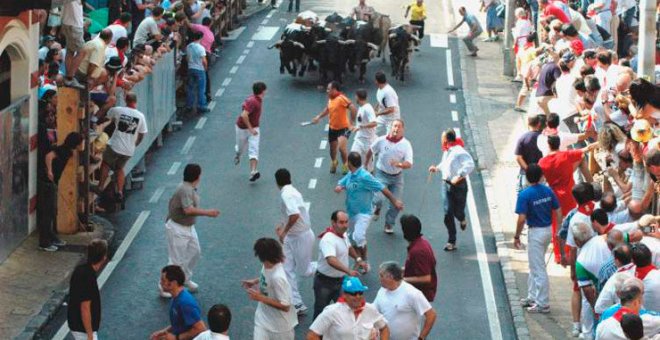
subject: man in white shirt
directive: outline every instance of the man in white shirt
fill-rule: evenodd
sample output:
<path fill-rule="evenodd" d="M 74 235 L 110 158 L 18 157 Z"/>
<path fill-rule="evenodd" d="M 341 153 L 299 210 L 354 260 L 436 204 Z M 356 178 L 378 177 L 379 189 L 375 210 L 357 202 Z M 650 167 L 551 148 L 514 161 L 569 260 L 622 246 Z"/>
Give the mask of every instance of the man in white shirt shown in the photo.
<path fill-rule="evenodd" d="M 128 29 L 131 23 L 131 14 L 128 12 L 124 12 L 120 15 L 119 19 L 107 27 L 107 29 L 111 30 L 113 34 L 112 35 L 112 39 L 111 44 L 116 44 L 118 39 L 124 37 L 128 37 Z"/>
<path fill-rule="evenodd" d="M 379 276 L 382 287 L 378 292 L 376 298 L 373 303 L 376 308 L 386 318 L 391 334 L 391 339 L 396 340 L 408 340 L 415 339 L 422 340 L 427 339 L 436 319 L 436 313 L 422 292 L 410 284 L 403 280 L 403 271 L 401 267 L 398 263 L 390 261 L 380 265 Z M 425 322 L 420 330 L 420 322 L 423 316 Z"/>
<path fill-rule="evenodd" d="M 284 254 L 281 245 L 277 240 L 270 238 L 260 238 L 255 243 L 253 248 L 262 265 L 260 277 L 241 282 L 250 299 L 258 302 L 255 314 L 254 340 L 293 340 L 295 335 L 294 328 L 298 323 L 295 309 L 292 304 L 291 287 L 287 279 L 283 264 Z"/>
<path fill-rule="evenodd" d="M 632 260 L 636 267 L 635 270 L 635 276 L 644 282 L 644 292 L 643 296 L 644 300 L 644 308 L 653 311 L 660 311 L 660 271 L 652 264 L 652 252 L 644 243 L 638 243 L 632 246 Z"/>
<path fill-rule="evenodd" d="M 285 260 L 284 263 L 284 269 L 292 289 L 292 300 L 297 313 L 300 315 L 305 314 L 307 308 L 303 302 L 298 287 L 297 275 L 308 277 L 314 274 L 316 265 L 312 263 L 312 259 L 314 242 L 314 234 L 311 229 L 311 224 L 308 210 L 302 196 L 298 190 L 292 185 L 290 172 L 286 169 L 277 169 L 275 175 L 276 183 L 280 190 L 282 222 L 276 227 L 276 232 L 280 240 L 283 244 Z"/>
<path fill-rule="evenodd" d="M 137 146 L 140 144 L 144 136 L 148 132 L 147 123 L 144 114 L 137 110 L 137 97 L 135 93 L 129 92 L 125 97 L 126 107 L 114 107 L 108 111 L 107 117 L 115 122 L 115 131 L 108 142 L 108 146 L 103 154 L 103 158 L 99 180 L 99 188 L 101 192 L 104 188 L 104 184 L 111 169 L 116 175 L 116 191 L 119 201 L 123 201 L 123 190 L 125 182 L 125 174 L 123 169 L 128 161 L 133 155 Z"/>
<path fill-rule="evenodd" d="M 140 22 L 137 28 L 135 28 L 135 33 L 134 37 L 133 46 L 140 44 L 145 44 L 150 38 L 160 40 L 162 36 L 159 28 L 158 23 L 162 18 L 164 11 L 162 7 L 158 6 L 153 9 L 151 15 Z"/>
<path fill-rule="evenodd" d="M 378 338 L 381 340 L 390 340 L 390 330 L 383 315 L 377 311 L 374 305 L 365 302 L 364 293 L 368 288 L 362 284 L 358 277 L 350 276 L 344 279 L 342 285 L 342 298 L 336 303 L 325 308 L 321 314 L 313 322 L 307 335 L 307 340 L 345 340 L 349 339 L 356 340 L 370 340 Z"/>
<path fill-rule="evenodd" d="M 645 303 L 643 299 L 643 290 L 632 284 L 625 285 L 619 293 L 621 301 L 621 307 L 614 315 L 600 322 L 596 330 L 596 340 L 623 340 L 630 339 L 625 333 L 622 328 L 623 320 L 626 314 L 631 314 L 638 315 L 642 320 L 644 339 L 655 338 L 656 335 L 660 334 L 660 317 L 648 313 L 644 314 L 640 314 L 642 307 Z"/>
<path fill-rule="evenodd" d="M 411 168 L 413 164 L 413 152 L 411 144 L 404 136 L 404 123 L 402 119 L 397 119 L 391 124 L 391 128 L 386 136 L 378 137 L 371 147 L 367 154 L 365 163 L 368 167 L 375 154 L 378 158 L 375 167 L 375 176 L 380 182 L 384 184 L 397 200 L 401 200 L 404 187 L 403 175 L 402 171 Z M 385 233 L 390 234 L 394 233 L 393 228 L 399 211 L 394 205 L 390 204 L 386 217 L 384 228 Z M 374 220 L 377 220 L 385 197 L 380 193 L 374 197 Z"/>
<path fill-rule="evenodd" d="M 216 304 L 209 309 L 207 316 L 209 327 L 210 329 L 201 333 L 194 338 L 194 340 L 229 340 L 228 331 L 231 321 L 231 312 L 228 307 L 223 304 Z"/>
<path fill-rule="evenodd" d="M 367 153 L 371 145 L 376 140 L 376 128 L 377 124 L 376 115 L 373 107 L 367 100 L 367 91 L 364 89 L 358 89 L 356 92 L 356 101 L 359 107 L 357 111 L 356 120 L 353 130 L 355 136 L 353 144 L 350 151 L 359 153 L 363 162 L 365 162 Z M 372 171 L 372 167 L 366 169 Z"/>
<path fill-rule="evenodd" d="M 375 75 L 376 84 L 378 88 L 377 93 L 376 118 L 378 123 L 376 132 L 378 136 L 390 133 L 391 124 L 396 120 L 401 118 L 400 113 L 399 101 L 397 93 L 387 81 L 385 73 L 379 70 Z"/>

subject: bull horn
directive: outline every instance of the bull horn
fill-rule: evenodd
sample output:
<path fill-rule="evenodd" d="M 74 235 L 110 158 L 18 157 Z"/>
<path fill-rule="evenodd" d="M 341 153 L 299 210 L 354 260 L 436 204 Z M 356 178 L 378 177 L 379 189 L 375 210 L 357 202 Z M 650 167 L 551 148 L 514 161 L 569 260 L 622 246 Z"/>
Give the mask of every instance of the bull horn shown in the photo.
<path fill-rule="evenodd" d="M 376 44 L 372 43 L 367 43 L 370 48 L 374 50 L 378 50 L 379 48 Z"/>
<path fill-rule="evenodd" d="M 266 48 L 271 49 L 274 47 L 280 48 L 279 47 L 283 41 L 281 40 L 279 40 L 272 45 Z"/>
<path fill-rule="evenodd" d="M 396 33 L 390 33 L 389 36 L 389 38 L 395 38 L 396 37 Z"/>
<path fill-rule="evenodd" d="M 291 42 L 295 45 L 293 46 L 297 46 L 304 49 L 305 47 L 302 43 L 295 41 L 293 41 Z"/>
<path fill-rule="evenodd" d="M 327 27 L 324 28 L 326 32 L 332 32 L 332 29 Z"/>
<path fill-rule="evenodd" d="M 354 44 L 355 42 L 355 40 L 353 39 L 348 39 L 350 40 L 345 40 L 344 43 L 347 44 Z"/>
<path fill-rule="evenodd" d="M 318 44 L 325 44 L 326 42 L 325 38 L 324 40 L 319 40 L 315 42 Z"/>

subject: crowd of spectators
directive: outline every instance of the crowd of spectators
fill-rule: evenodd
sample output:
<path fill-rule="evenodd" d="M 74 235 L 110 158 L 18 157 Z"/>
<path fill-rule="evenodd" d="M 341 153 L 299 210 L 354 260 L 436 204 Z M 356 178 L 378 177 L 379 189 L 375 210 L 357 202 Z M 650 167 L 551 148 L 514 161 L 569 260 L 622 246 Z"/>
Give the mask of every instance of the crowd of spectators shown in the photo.
<path fill-rule="evenodd" d="M 44 167 L 45 156 L 63 142 L 63 137 L 58 139 L 57 114 L 58 89 L 68 87 L 80 90 L 81 99 L 87 103 L 86 109 L 90 117 L 90 134 L 91 190 L 98 195 L 95 199 L 109 198 L 110 205 L 96 205 L 97 211 L 102 211 L 123 201 L 124 167 L 146 130 L 145 112 L 138 112 L 136 95 L 130 91 L 150 74 L 163 55 L 175 53 L 178 80 L 188 83 L 188 96 L 193 96 L 186 104 L 185 112 L 208 112 L 207 103 L 210 99 L 210 81 L 208 75 L 209 57 L 216 57 L 221 43 L 220 21 L 226 2 L 221 0 L 202 1 L 194 0 L 171 1 L 167 0 L 108 1 L 108 25 L 93 32 L 93 20 L 87 12 L 95 9 L 80 0 L 74 0 L 47 11 L 36 11 L 40 20 L 41 40 L 38 52 L 39 68 L 38 106 L 39 110 L 39 167 Z M 45 250 L 54 250 L 53 245 L 44 243 L 39 246 Z M 110 169 L 115 180 L 108 181 Z M 193 100 L 196 93 L 199 100 Z"/>
<path fill-rule="evenodd" d="M 523 224 L 528 225 L 528 252 L 530 267 L 529 293 L 520 303 L 531 313 L 550 313 L 548 289 L 554 289 L 571 294 L 572 336 L 588 339 L 640 339 L 640 334 L 652 338 L 660 333 L 660 262 L 660 195 L 660 87 L 648 81 L 638 73 L 639 5 L 636 0 L 564 2 L 560 0 L 539 0 L 538 5 L 515 9 L 516 22 L 513 30 L 517 74 L 522 86 L 514 107 L 516 111 L 526 112 L 529 130 L 518 139 L 515 156 L 520 167 L 517 210 L 519 227 L 513 243 L 520 247 L 520 234 Z M 550 260 L 569 268 L 574 288 L 549 286 L 543 255 L 551 243 L 553 248 Z M 553 192 L 546 197 L 546 185 Z"/>

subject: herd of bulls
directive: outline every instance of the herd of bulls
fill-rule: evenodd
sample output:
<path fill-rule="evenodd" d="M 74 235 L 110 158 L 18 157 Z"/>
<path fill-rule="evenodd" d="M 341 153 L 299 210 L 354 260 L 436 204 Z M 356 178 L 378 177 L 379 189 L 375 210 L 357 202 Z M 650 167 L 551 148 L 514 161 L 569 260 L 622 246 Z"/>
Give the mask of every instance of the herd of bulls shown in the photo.
<path fill-rule="evenodd" d="M 413 49 L 419 44 L 419 39 L 413 33 L 414 28 L 409 25 L 398 26 L 393 28 L 389 17 L 381 14 L 376 14 L 368 21 L 358 21 L 348 17 L 344 18 L 335 13 L 330 15 L 321 23 L 309 20 L 299 20 L 286 26 L 280 40 L 270 47 L 279 49 L 280 55 L 280 73 L 288 72 L 293 76 L 303 76 L 308 69 L 315 70 L 317 61 L 321 85 L 325 84 L 330 80 L 329 73 L 333 80 L 342 82 L 343 75 L 347 69 L 352 73 L 359 69 L 359 81 L 363 84 L 367 62 L 379 56 L 385 62 L 385 49 L 389 45 L 392 76 L 402 81 L 404 80 L 404 72 L 410 63 Z"/>

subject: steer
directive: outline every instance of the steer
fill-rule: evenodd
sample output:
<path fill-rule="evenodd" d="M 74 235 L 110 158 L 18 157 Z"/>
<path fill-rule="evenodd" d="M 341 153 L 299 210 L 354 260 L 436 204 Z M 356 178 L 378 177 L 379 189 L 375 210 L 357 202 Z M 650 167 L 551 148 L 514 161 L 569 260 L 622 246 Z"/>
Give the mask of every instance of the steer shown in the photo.
<path fill-rule="evenodd" d="M 342 82 L 342 75 L 346 66 L 346 42 L 333 35 L 329 35 L 324 39 L 316 41 L 315 46 L 315 51 L 314 55 L 318 58 L 319 64 L 320 80 L 322 85 L 328 83 L 328 71 L 332 72 L 333 80 L 340 82 Z"/>
<path fill-rule="evenodd" d="M 392 70 L 392 76 L 404 82 L 404 73 L 409 64 L 412 57 L 412 53 L 415 46 L 419 44 L 419 39 L 414 35 L 410 33 L 406 27 L 400 26 L 396 28 L 389 34 L 390 58 Z"/>
<path fill-rule="evenodd" d="M 366 72 L 366 64 L 374 57 L 379 49 L 379 46 L 374 42 L 380 42 L 382 39 L 379 30 L 374 28 L 370 22 L 366 22 L 358 21 L 351 29 L 347 35 L 349 39 L 345 41 L 349 48 L 348 63 L 349 70 L 352 72 L 357 64 L 360 68 L 359 73 L 359 81 L 364 84 L 364 76 Z"/>
<path fill-rule="evenodd" d="M 274 47 L 280 50 L 280 73 L 284 73 L 285 69 L 293 76 L 303 76 L 306 70 L 308 62 L 308 58 L 305 52 L 306 46 L 300 41 L 305 41 L 310 32 L 303 26 L 295 23 L 287 26 L 284 31 L 280 40 L 268 48 L 270 49 Z M 298 71 L 298 67 L 300 67 L 300 71 Z"/>

